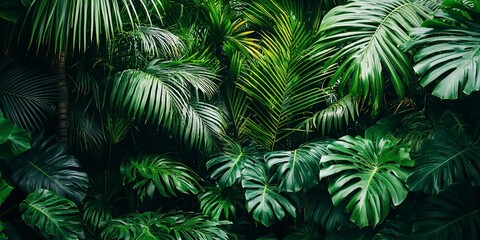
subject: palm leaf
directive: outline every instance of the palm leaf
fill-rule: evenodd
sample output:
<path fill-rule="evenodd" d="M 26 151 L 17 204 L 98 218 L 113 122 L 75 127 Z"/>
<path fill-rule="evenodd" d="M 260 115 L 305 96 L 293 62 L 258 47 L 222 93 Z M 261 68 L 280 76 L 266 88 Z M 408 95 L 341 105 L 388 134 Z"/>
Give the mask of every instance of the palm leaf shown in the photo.
<path fill-rule="evenodd" d="M 318 49 L 340 48 L 326 63 L 325 68 L 339 63 L 338 68 L 330 82 L 332 85 L 340 79 L 339 89 L 342 94 L 347 89 L 353 96 L 362 96 L 377 110 L 381 107 L 384 96 L 384 90 L 388 82 L 384 79 L 389 79 L 390 83 L 399 98 L 404 98 L 407 89 L 411 84 L 410 80 L 415 78 L 412 65 L 407 55 L 396 46 L 410 39 L 408 33 L 411 28 L 420 26 L 427 17 L 430 10 L 418 2 L 411 0 L 398 0 L 394 1 L 386 0 L 354 0 L 344 5 L 336 7 L 327 13 L 322 22 L 320 30 L 322 37 L 318 43 Z M 384 78 L 383 74 L 388 74 L 388 78 Z"/>
<path fill-rule="evenodd" d="M 480 144 L 472 139 L 468 134 L 464 134 L 460 135 L 452 132 L 441 130 L 436 130 L 434 138 L 425 142 L 416 159 L 416 165 L 411 173 L 408 177 L 406 182 L 410 190 L 415 191 L 420 191 L 428 193 L 436 193 L 445 187 L 456 182 L 463 182 L 477 187 L 480 186 L 480 177 L 478 173 L 480 170 Z"/>
<path fill-rule="evenodd" d="M 275 23 L 273 34 L 263 34 L 264 47 L 262 56 L 257 59 L 248 70 L 239 85 L 251 100 L 252 117 L 247 120 L 245 133 L 268 150 L 274 150 L 279 142 L 295 132 L 294 127 L 310 114 L 312 107 L 325 100 L 326 96 L 320 85 L 330 76 L 330 72 L 324 73 L 318 65 L 326 59 L 327 51 L 318 52 L 314 55 L 310 54 L 308 49 L 313 43 L 313 33 L 307 30 L 302 22 L 298 21 L 279 7 L 276 13 L 280 15 Z"/>
<path fill-rule="evenodd" d="M 126 0 L 114 1 L 104 0 L 96 1 L 82 0 L 73 2 L 69 1 L 53 0 L 34 0 L 29 9 L 22 30 L 28 32 L 29 47 L 36 47 L 38 52 L 42 45 L 45 45 L 55 53 L 59 53 L 62 51 L 77 51 L 82 52 L 86 50 L 91 43 L 96 44 L 97 48 L 101 43 L 107 42 L 112 39 L 117 30 L 123 31 L 123 25 L 128 23 L 130 27 L 134 28 L 144 20 L 139 17 L 144 16 L 146 21 L 150 21 L 152 14 L 160 17 L 161 0 L 150 0 L 130 1 Z"/>
<path fill-rule="evenodd" d="M 281 220 L 285 217 L 285 212 L 294 217 L 296 217 L 296 210 L 293 204 L 284 196 L 279 193 L 276 186 L 272 184 L 272 178 L 267 175 L 265 164 L 259 161 L 247 161 L 242 172 L 242 187 L 246 189 L 245 194 L 247 210 L 252 213 L 254 219 L 258 221 L 265 226 L 269 227 L 274 223 L 276 219 Z"/>
<path fill-rule="evenodd" d="M 47 119 L 54 111 L 54 105 L 58 99 L 57 79 L 50 75 L 42 73 L 38 71 L 21 67 L 6 68 L 6 62 L 0 63 L 0 65 L 4 64 L 4 66 L 0 66 L 0 104 L 7 118 L 20 127 L 31 130 L 41 129 L 44 123 Z"/>
<path fill-rule="evenodd" d="M 111 206 L 103 199 L 93 199 L 88 201 L 84 204 L 83 221 L 90 226 L 93 230 L 97 230 L 103 223 L 112 219 L 113 219 L 113 211 Z"/>
<path fill-rule="evenodd" d="M 221 187 L 226 187 L 234 185 L 237 181 L 241 179 L 242 173 L 245 163 L 249 159 L 253 159 L 258 157 L 259 151 L 256 146 L 244 147 L 232 141 L 227 141 L 224 145 L 222 151 L 222 155 L 209 160 L 206 164 L 208 170 L 213 170 L 210 175 L 212 179 L 216 179 Z"/>
<path fill-rule="evenodd" d="M 19 207 L 22 214 L 22 218 L 26 224 L 33 228 L 38 229 L 45 238 L 58 240 L 83 239 L 84 235 L 78 209 L 74 203 L 58 196 L 52 191 L 42 189 L 38 189 L 28 195 L 26 199 L 21 203 Z"/>
<path fill-rule="evenodd" d="M 99 114 L 94 112 L 95 110 L 92 109 L 92 102 L 90 102 L 85 105 L 78 100 L 68 106 L 70 106 L 68 113 L 68 122 L 69 146 L 70 147 L 82 153 L 91 152 L 99 151 L 106 140 L 106 137 L 98 118 Z"/>
<path fill-rule="evenodd" d="M 480 208 L 478 204 L 479 193 L 477 189 L 457 184 L 457 185 L 447 188 L 439 192 L 435 197 L 431 197 L 420 207 L 419 218 L 413 226 L 412 239 L 437 239 L 441 240 L 448 239 L 478 239 L 480 236 Z"/>
<path fill-rule="evenodd" d="M 190 193 L 197 194 L 201 188 L 198 182 L 198 177 L 191 169 L 167 156 L 162 155 L 158 156 L 150 155 L 152 156 L 143 156 L 136 158 L 130 158 L 129 162 L 121 164 L 121 171 L 124 178 L 124 182 L 128 183 L 133 182 L 134 184 L 133 189 L 137 191 L 142 200 L 145 196 L 152 198 L 155 190 L 156 189 L 163 197 L 176 196 L 176 191 L 186 194 Z"/>
<path fill-rule="evenodd" d="M 328 149 L 332 151 L 332 154 L 322 156 L 321 161 L 323 167 L 320 171 L 320 178 L 334 177 L 333 181 L 329 183 L 328 190 L 332 196 L 332 200 L 335 206 L 347 199 L 348 203 L 346 206 L 347 211 L 351 214 L 350 219 L 360 227 L 369 226 L 376 226 L 386 218 L 389 212 L 391 203 L 396 207 L 403 202 L 408 194 L 408 190 L 403 182 L 409 173 L 405 168 L 413 165 L 408 152 L 402 145 L 398 145 L 400 140 L 387 137 L 383 138 L 379 137 L 374 139 L 363 138 L 359 136 L 354 138 L 347 135 L 329 145 Z"/>
<path fill-rule="evenodd" d="M 217 186 L 213 187 L 205 188 L 205 192 L 198 195 L 198 198 L 200 202 L 200 208 L 203 214 L 211 217 L 212 220 L 217 221 L 221 219 L 230 219 L 231 217 L 236 218 L 237 207 L 242 205 L 244 200 L 243 197 L 243 192 L 239 191 L 239 189 L 233 188 L 229 188 L 223 189 Z"/>
<path fill-rule="evenodd" d="M 475 1 L 451 1 L 443 1 L 444 10 L 436 12 L 433 20 L 428 20 L 419 28 L 412 29 L 411 34 L 411 40 L 404 45 L 405 50 L 416 48 L 415 63 L 416 61 L 415 70 L 421 77 L 421 85 L 425 87 L 429 85 L 435 84 L 432 94 L 443 99 L 456 99 L 460 98 L 462 92 L 467 95 L 480 90 L 480 72 L 479 68 L 480 64 L 480 26 L 479 22 L 480 16 L 479 4 Z"/>
<path fill-rule="evenodd" d="M 55 138 L 43 139 L 41 135 L 33 139 L 32 148 L 28 151 L 11 159 L 13 170 L 12 180 L 21 187 L 20 188 L 26 192 L 32 192 L 39 188 L 51 190 L 61 197 L 65 197 L 78 203 L 82 202 L 88 188 L 88 178 L 87 173 L 83 172 L 78 160 L 73 155 L 68 155 L 66 149 L 62 144 L 53 142 Z"/>
<path fill-rule="evenodd" d="M 304 144 L 299 147 L 299 148 L 292 151 L 279 151 L 269 152 L 265 154 L 265 158 L 267 170 L 273 169 L 276 170 L 275 176 L 279 181 L 279 191 L 292 192 L 305 191 L 317 185 L 319 181 L 318 173 L 320 169 L 320 163 L 319 159 L 330 152 L 326 149 L 330 141 L 326 140 L 324 141 L 317 141 Z"/>
<path fill-rule="evenodd" d="M 2 111 L 0 109 L 0 159 L 8 159 L 26 151 L 31 148 L 30 139 L 30 133 L 26 131 L 11 124 L 9 120 L 5 118 Z"/>

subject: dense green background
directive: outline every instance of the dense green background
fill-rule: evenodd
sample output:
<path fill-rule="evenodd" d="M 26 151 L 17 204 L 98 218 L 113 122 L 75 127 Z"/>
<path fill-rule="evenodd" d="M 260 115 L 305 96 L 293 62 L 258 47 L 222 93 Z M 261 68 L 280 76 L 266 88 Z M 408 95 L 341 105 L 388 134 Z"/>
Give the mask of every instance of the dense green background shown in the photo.
<path fill-rule="evenodd" d="M 76 0 L 3 0 L 0 4 L 0 170 L 0 239 L 200 239 L 480 239 L 480 1 L 468 0 L 311 0 Z"/>

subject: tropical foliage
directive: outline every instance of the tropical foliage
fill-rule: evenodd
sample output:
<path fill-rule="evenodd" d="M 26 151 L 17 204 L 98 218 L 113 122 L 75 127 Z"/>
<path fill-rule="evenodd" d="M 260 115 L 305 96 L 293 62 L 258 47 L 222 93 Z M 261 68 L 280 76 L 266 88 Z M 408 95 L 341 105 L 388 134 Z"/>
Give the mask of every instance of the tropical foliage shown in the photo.
<path fill-rule="evenodd" d="M 7 0 L 0 3 L 0 157 L 0 239 L 173 239 L 177 240 L 272 239 L 480 239 L 480 111 L 480 24 L 480 0 L 297 0 L 117 0 L 111 1 Z"/>

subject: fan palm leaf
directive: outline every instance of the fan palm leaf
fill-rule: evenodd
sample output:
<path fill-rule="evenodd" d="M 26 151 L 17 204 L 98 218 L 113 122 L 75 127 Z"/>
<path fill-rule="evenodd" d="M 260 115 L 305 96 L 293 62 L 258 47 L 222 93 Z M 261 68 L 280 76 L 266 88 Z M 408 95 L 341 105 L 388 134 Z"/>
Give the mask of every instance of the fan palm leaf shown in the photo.
<path fill-rule="evenodd" d="M 65 197 L 79 203 L 84 199 L 89 183 L 87 174 L 82 169 L 78 160 L 73 155 L 68 155 L 66 149 L 62 144 L 54 142 L 54 138 L 44 139 L 42 135 L 35 137 L 32 143 L 32 148 L 28 151 L 11 159 L 13 170 L 12 180 L 21 187 L 20 188 L 26 192 L 32 192 L 39 188 L 51 190 L 61 197 Z"/>
<path fill-rule="evenodd" d="M 433 19 L 425 21 L 421 28 L 414 28 L 411 32 L 411 40 L 403 46 L 407 49 L 416 49 L 415 60 L 415 70 L 421 77 L 420 82 L 423 87 L 435 84 L 432 94 L 443 99 L 457 99 L 461 97 L 461 92 L 467 95 L 480 90 L 480 46 L 480 4 L 476 1 L 443 1 L 444 10 L 436 12 Z M 458 13 L 461 10 L 462 14 Z"/>
<path fill-rule="evenodd" d="M 408 192 L 404 182 L 408 174 L 406 167 L 410 167 L 414 164 L 410 157 L 408 151 L 402 145 L 398 145 L 400 140 L 388 137 L 372 136 L 369 133 L 368 138 L 345 136 L 334 142 L 329 145 L 328 149 L 332 151 L 332 154 L 322 156 L 321 161 L 323 167 L 320 171 L 320 178 L 334 177 L 333 181 L 328 185 L 328 190 L 332 196 L 332 200 L 335 207 L 345 200 L 349 202 L 346 206 L 347 211 L 351 214 L 350 219 L 360 227 L 371 226 L 376 226 L 386 218 L 389 212 L 391 203 L 396 206 L 402 203 L 407 196 Z"/>
<path fill-rule="evenodd" d="M 76 205 L 72 202 L 66 199 L 60 197 L 51 191 L 43 189 L 38 189 L 28 195 L 26 199 L 21 203 L 19 207 L 22 214 L 22 218 L 26 224 L 33 228 L 38 229 L 43 236 L 48 239 L 63 240 L 65 239 L 70 240 L 83 239 L 84 235 L 81 223 L 81 219 Z"/>
<path fill-rule="evenodd" d="M 476 187 L 480 186 L 480 177 L 478 173 L 480 172 L 480 144 L 465 133 L 459 134 L 443 130 L 437 130 L 434 135 L 434 139 L 427 140 L 420 151 L 418 157 L 415 158 L 416 165 L 408 177 L 406 182 L 410 190 L 415 191 L 420 191 L 433 194 L 436 193 L 445 187 L 456 182 L 461 182 L 471 184 Z"/>
<path fill-rule="evenodd" d="M 398 0 L 394 1 L 386 0 L 354 0 L 344 5 L 336 7 L 327 13 L 322 22 L 320 29 L 322 37 L 317 44 L 318 49 L 339 48 L 324 66 L 328 67 L 339 63 L 338 68 L 330 82 L 331 86 L 339 79 L 339 89 L 342 94 L 347 89 L 353 96 L 362 96 L 377 110 L 381 107 L 384 96 L 384 90 L 388 83 L 385 79 L 389 80 L 399 98 L 404 97 L 411 82 L 415 77 L 412 64 L 408 56 L 397 47 L 409 39 L 409 29 L 419 27 L 429 15 L 430 10 L 419 2 L 411 0 Z"/>
<path fill-rule="evenodd" d="M 57 79 L 53 76 L 20 66 L 8 68 L 7 60 L 0 62 L 0 104 L 7 118 L 20 127 L 31 130 L 41 129 L 45 121 L 54 111 L 54 106 L 58 100 L 58 92 Z"/>

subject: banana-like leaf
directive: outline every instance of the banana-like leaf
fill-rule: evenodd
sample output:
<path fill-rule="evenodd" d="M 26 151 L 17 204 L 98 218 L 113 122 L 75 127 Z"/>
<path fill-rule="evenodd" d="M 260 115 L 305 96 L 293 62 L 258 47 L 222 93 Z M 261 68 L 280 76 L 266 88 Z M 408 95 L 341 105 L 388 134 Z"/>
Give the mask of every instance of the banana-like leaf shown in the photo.
<path fill-rule="evenodd" d="M 397 47 L 409 39 L 409 29 L 419 27 L 428 16 L 431 10 L 414 0 L 355 0 L 334 8 L 325 15 L 320 28 L 322 37 L 317 44 L 318 49 L 339 48 L 326 64 L 325 68 L 339 63 L 338 68 L 330 82 L 331 86 L 340 80 L 339 89 L 342 94 L 347 90 L 354 96 L 361 96 L 377 110 L 381 107 L 384 96 L 384 91 L 389 81 L 399 98 L 404 98 L 408 87 L 413 83 L 409 82 L 415 78 L 412 64 L 408 56 Z"/>
<path fill-rule="evenodd" d="M 276 7 L 274 14 L 279 15 L 274 18 L 274 26 L 272 32 L 263 34 L 263 49 L 262 56 L 258 57 L 239 82 L 239 86 L 248 96 L 251 100 L 250 106 L 253 114 L 247 120 L 245 133 L 269 151 L 278 148 L 278 143 L 299 130 L 294 128 L 305 118 L 311 115 L 312 108 L 326 99 L 327 95 L 321 86 L 331 75 L 332 71 L 323 72 L 321 63 L 327 60 L 328 51 L 310 53 L 310 48 L 314 41 L 314 33 L 305 27 L 304 23 L 297 19 L 288 12 L 280 7 Z M 259 11 L 269 11 L 266 9 L 259 9 Z M 272 15 L 270 12 L 265 15 Z"/>
<path fill-rule="evenodd" d="M 457 99 L 461 97 L 461 92 L 467 95 L 480 90 L 480 46 L 480 10 L 478 1 L 468 1 L 452 0 L 443 2 L 443 11 L 437 11 L 432 20 L 428 20 L 419 28 L 412 29 L 411 33 L 411 40 L 403 46 L 406 50 L 416 48 L 415 63 L 416 61 L 415 70 L 421 77 L 421 85 L 425 87 L 429 85 L 435 84 L 432 94 L 443 99 Z"/>
<path fill-rule="evenodd" d="M 437 196 L 431 197 L 420 207 L 419 218 L 413 225 L 412 239 L 436 239 L 440 240 L 453 239 L 476 239 L 480 238 L 480 208 L 478 202 L 480 195 L 479 190 L 461 184 L 457 184 L 440 191 Z"/>
<path fill-rule="evenodd" d="M 54 106 L 58 99 L 58 88 L 57 84 L 58 80 L 54 76 L 42 73 L 38 71 L 19 66 L 10 68 L 5 60 L 0 63 L 0 103 L 7 118 L 20 127 L 31 130 L 42 129 L 44 123 L 47 119 L 54 111 Z"/>
<path fill-rule="evenodd" d="M 142 200 L 145 196 L 152 198 L 156 189 L 162 197 L 176 196 L 176 191 L 186 194 L 190 193 L 197 194 L 201 188 L 198 182 L 199 177 L 190 169 L 181 163 L 167 156 L 162 155 L 158 156 L 152 155 L 148 155 L 135 158 L 130 158 L 129 162 L 121 164 L 121 172 L 124 178 L 124 182 L 129 183 L 134 182 L 133 189 L 137 191 Z"/>
<path fill-rule="evenodd" d="M 391 203 L 396 207 L 403 202 L 407 196 L 408 190 L 404 183 L 409 171 L 404 167 L 409 167 L 413 166 L 413 162 L 410 158 L 408 150 L 403 146 L 398 144 L 400 140 L 388 137 L 382 138 L 378 137 L 372 140 L 358 136 L 355 138 L 347 135 L 334 142 L 329 145 L 328 149 L 332 151 L 332 154 L 322 156 L 321 161 L 323 167 L 320 171 L 320 178 L 324 179 L 328 177 L 334 177 L 327 188 L 332 196 L 332 200 L 335 206 L 339 205 L 344 200 L 349 201 L 345 208 L 351 214 L 350 219 L 360 227 L 371 226 L 375 226 L 382 222 L 387 216 L 389 212 Z"/>
<path fill-rule="evenodd" d="M 205 188 L 205 192 L 198 195 L 198 198 L 200 202 L 200 208 L 203 214 L 210 216 L 212 220 L 217 221 L 221 219 L 230 219 L 230 217 L 236 218 L 236 208 L 243 205 L 244 199 L 243 192 L 238 189 L 234 188 L 227 188 L 223 189 L 217 186 L 211 187 Z"/>
<path fill-rule="evenodd" d="M 28 151 L 11 159 L 13 170 L 12 180 L 19 185 L 22 190 L 29 193 L 34 191 L 39 188 L 51 190 L 61 197 L 65 197 L 78 203 L 82 202 L 88 188 L 88 176 L 82 169 L 78 160 L 73 155 L 68 155 L 65 147 L 59 143 L 55 143 L 53 137 L 46 139 L 45 140 L 42 135 L 35 137 L 32 143 L 32 148 Z"/>
<path fill-rule="evenodd" d="M 265 154 L 266 165 L 269 172 L 272 169 L 276 170 L 275 177 L 280 181 L 279 189 L 280 191 L 291 192 L 305 191 L 317 185 L 319 181 L 318 173 L 320 169 L 320 158 L 330 152 L 327 148 L 328 144 L 332 141 L 325 140 L 323 141 L 317 141 L 304 144 L 299 147 L 299 148 L 292 151 L 279 151 L 269 152 Z"/>
<path fill-rule="evenodd" d="M 213 179 L 216 179 L 221 187 L 226 187 L 234 185 L 241 178 L 244 167 L 245 162 L 249 159 L 257 158 L 259 154 L 258 148 L 254 146 L 247 147 L 243 147 L 239 144 L 232 141 L 227 141 L 224 145 L 221 155 L 210 160 L 206 163 L 207 169 L 213 170 L 210 175 Z"/>
<path fill-rule="evenodd" d="M 26 131 L 11 124 L 9 120 L 5 118 L 1 110 L 0 111 L 0 159 L 8 159 L 21 153 L 31 148 L 30 139 L 30 133 Z"/>
<path fill-rule="evenodd" d="M 26 224 L 35 229 L 39 230 L 42 235 L 47 239 L 64 240 L 72 240 L 83 239 L 84 235 L 79 212 L 76 205 L 72 202 L 64 198 L 60 197 L 51 191 L 43 189 L 38 189 L 28 195 L 26 199 L 19 206 L 22 217 Z"/>
<path fill-rule="evenodd" d="M 105 228 L 101 235 L 104 240 L 117 239 L 157 240 L 224 240 L 228 239 L 227 232 L 222 228 L 231 223 L 227 221 L 212 221 L 197 215 L 179 212 L 163 213 L 146 212 L 144 213 L 133 213 L 120 218 L 111 220 L 104 224 Z"/>
<path fill-rule="evenodd" d="M 433 194 L 436 193 L 445 187 L 456 182 L 461 182 L 472 185 L 476 187 L 480 186 L 480 153 L 480 145 L 477 140 L 473 140 L 467 133 L 459 134 L 438 129 L 435 133 L 434 138 L 425 142 L 417 157 L 415 158 L 416 164 L 412 172 L 408 177 L 406 182 L 410 190 L 415 191 L 420 191 Z"/>
<path fill-rule="evenodd" d="M 285 217 L 285 212 L 294 217 L 296 217 L 296 210 L 294 205 L 284 196 L 278 192 L 278 187 L 272 184 L 272 179 L 268 174 L 264 163 L 259 161 L 247 161 L 242 172 L 243 177 L 242 180 L 242 187 L 246 189 L 245 194 L 247 210 L 252 213 L 254 219 L 258 221 L 262 224 L 268 227 L 274 223 L 276 219 L 281 220 Z"/>

